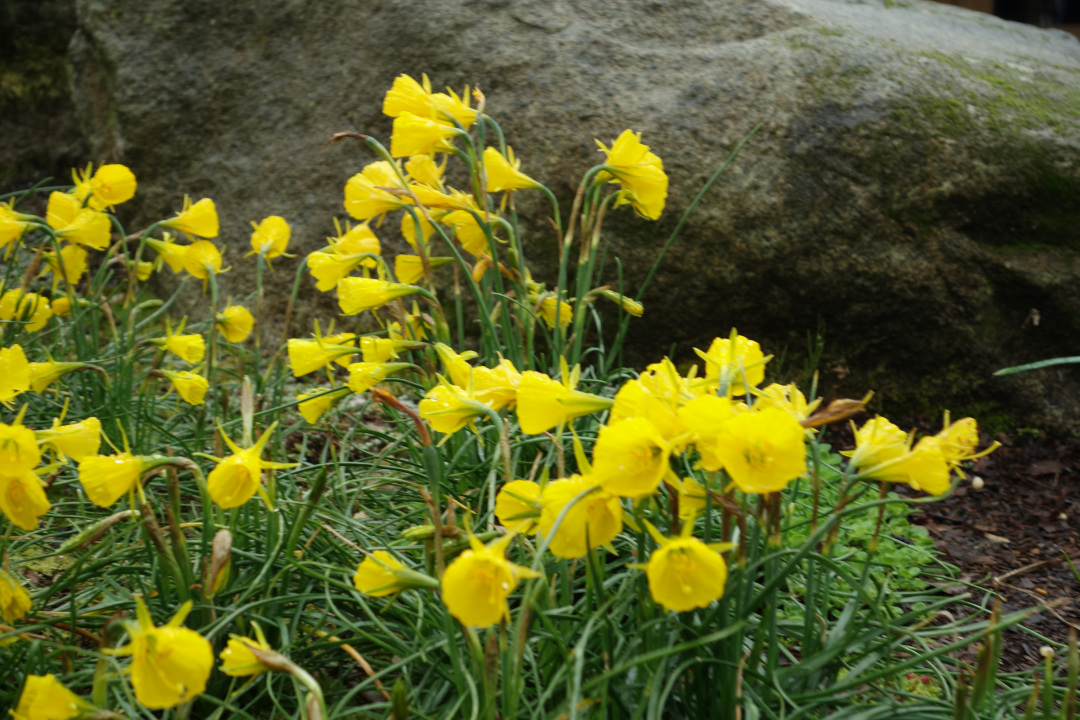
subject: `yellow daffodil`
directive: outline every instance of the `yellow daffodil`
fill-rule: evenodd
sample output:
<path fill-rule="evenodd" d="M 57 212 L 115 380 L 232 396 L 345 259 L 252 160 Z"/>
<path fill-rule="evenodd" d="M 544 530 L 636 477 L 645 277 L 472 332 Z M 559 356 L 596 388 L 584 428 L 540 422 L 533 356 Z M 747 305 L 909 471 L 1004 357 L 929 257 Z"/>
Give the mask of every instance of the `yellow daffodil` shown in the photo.
<path fill-rule="evenodd" d="M 374 386 L 382 382 L 392 373 L 410 366 L 406 363 L 389 363 L 361 362 L 349 364 L 348 368 L 349 372 L 348 387 L 353 393 L 358 394 L 365 392 Z"/>
<path fill-rule="evenodd" d="M 205 396 L 208 390 L 208 380 L 199 374 L 188 371 L 180 371 L 160 370 L 168 378 L 179 396 L 187 403 L 194 406 L 203 405 L 205 401 Z"/>
<path fill-rule="evenodd" d="M 205 341 L 201 334 L 175 334 L 167 324 L 165 338 L 159 338 L 149 341 L 190 364 L 201 362 L 205 355 Z"/>
<path fill-rule="evenodd" d="M 723 467 L 723 462 L 719 453 L 720 433 L 726 423 L 735 418 L 740 412 L 740 408 L 727 397 L 719 397 L 713 394 L 704 394 L 685 403 L 677 412 L 680 423 L 691 435 L 693 443 L 700 456 L 699 467 L 713 473 Z"/>
<path fill-rule="evenodd" d="M 186 247 L 182 261 L 183 268 L 193 277 L 207 281 L 210 275 L 222 274 L 222 258 L 220 250 L 212 243 L 206 240 L 200 240 Z"/>
<path fill-rule="evenodd" d="M 615 396 L 608 424 L 614 425 L 621 421 L 636 418 L 643 418 L 649 421 L 667 442 L 671 442 L 681 438 L 687 431 L 679 418 L 675 398 L 663 395 L 651 389 L 648 383 L 639 378 L 625 382 Z"/>
<path fill-rule="evenodd" d="M 463 132 L 453 126 L 440 121 L 418 116 L 408 112 L 403 112 L 394 119 L 391 140 L 390 155 L 395 158 L 408 157 L 412 155 L 454 151 L 453 139 Z"/>
<path fill-rule="evenodd" d="M 435 216 L 439 220 L 443 211 L 471 211 L 479 213 L 481 209 L 475 198 L 470 194 L 450 188 L 448 192 L 424 185 L 410 184 L 409 188 L 423 206 L 436 211 Z"/>
<path fill-rule="evenodd" d="M 28 613 L 32 606 L 31 598 L 25 589 L 14 577 L 4 570 L 0 570 L 0 618 L 9 623 L 14 622 L 22 618 Z"/>
<path fill-rule="evenodd" d="M 221 436 L 229 448 L 235 454 L 223 459 L 214 459 L 218 464 L 210 473 L 207 479 L 207 488 L 212 498 L 220 507 L 227 509 L 238 507 L 248 501 L 257 491 L 262 494 L 269 507 L 270 503 L 262 488 L 262 469 L 283 469 L 296 467 L 297 463 L 279 463 L 262 460 L 260 456 L 277 425 L 276 421 L 261 435 L 252 447 L 243 449 L 238 446 L 221 430 Z"/>
<path fill-rule="evenodd" d="M 470 549 L 464 551 L 447 567 L 442 579 L 442 598 L 450 614 L 466 626 L 477 627 L 488 627 L 509 616 L 508 598 L 520 580 L 538 577 L 538 573 L 508 561 L 505 556 L 506 548 L 515 535 L 511 533 L 500 537 L 487 546 L 470 534 Z"/>
<path fill-rule="evenodd" d="M 558 557 L 569 559 L 584 557 L 589 549 L 606 545 L 622 531 L 622 508 L 618 496 L 599 487 L 592 476 L 575 474 L 569 478 L 552 481 L 541 492 L 541 512 L 539 524 L 539 532 L 550 540 L 548 549 Z M 577 501 L 564 517 L 557 530 L 554 524 L 568 504 L 584 492 L 593 490 Z"/>
<path fill-rule="evenodd" d="M 37 219 L 31 216 L 16 212 L 13 207 L 14 199 L 6 203 L 0 203 L 0 249 L 19 240 L 25 232 Z"/>
<path fill-rule="evenodd" d="M 92 716 L 96 709 L 88 702 L 74 693 L 57 680 L 53 674 L 41 675 L 29 675 L 16 708 L 10 711 L 14 720 L 73 720 L 77 718 Z"/>
<path fill-rule="evenodd" d="M 131 679 L 137 701 L 150 710 L 168 709 L 193 699 L 204 691 L 213 665 L 213 652 L 210 643 L 196 631 L 181 626 L 192 607 L 191 601 L 186 602 L 165 626 L 156 627 L 141 597 L 136 595 L 137 623 L 127 622 L 130 644 L 108 652 L 115 655 L 132 655 L 132 663 L 130 669 Z"/>
<path fill-rule="evenodd" d="M 854 432 L 856 447 L 854 451 L 843 451 L 842 453 L 850 458 L 851 466 L 857 468 L 867 468 L 900 458 L 907 452 L 910 444 L 908 434 L 882 416 L 876 416 Z"/>
<path fill-rule="evenodd" d="M 30 389 L 30 367 L 22 347 L 17 344 L 10 347 L 0 349 L 0 403 L 10 407 L 14 398 Z"/>
<path fill-rule="evenodd" d="M 23 322 L 25 331 L 33 333 L 41 330 L 53 315 L 48 299 L 36 293 L 25 293 L 19 289 L 13 289 L 3 293 L 0 297 L 0 319 L 9 322 Z"/>
<path fill-rule="evenodd" d="M 284 255 L 291 237 L 291 228 L 284 218 L 277 216 L 269 216 L 257 224 L 251 223 L 255 229 L 251 237 L 252 254 L 260 255 L 268 259 L 272 259 Z"/>
<path fill-rule="evenodd" d="M 40 478 L 31 470 L 10 474 L 5 470 L 0 476 L 0 509 L 16 527 L 29 531 L 36 528 L 40 517 L 48 511 L 51 506 L 45 494 Z"/>
<path fill-rule="evenodd" d="M 306 260 L 306 266 L 317 282 L 316 286 L 319 291 L 325 292 L 335 289 L 342 280 L 350 275 L 364 260 L 363 256 L 345 255 L 316 251 L 309 254 Z"/>
<path fill-rule="evenodd" d="M 22 417 L 25 407 L 10 425 L 0 422 L 0 474 L 20 475 L 37 467 L 41 460 L 41 454 L 34 431 L 22 425 Z"/>
<path fill-rule="evenodd" d="M 655 493 L 670 467 L 669 461 L 671 446 L 648 419 L 641 417 L 623 420 L 600 428 L 593 453 L 593 479 L 606 491 L 620 496 L 637 498 Z"/>
<path fill-rule="evenodd" d="M 54 314 L 59 317 L 66 317 L 70 315 L 71 309 L 71 301 L 67 296 L 61 295 L 62 296 L 54 297 L 50 302 L 51 308 Z"/>
<path fill-rule="evenodd" d="M 290 367 L 295 377 L 300 377 L 327 367 L 336 360 L 346 360 L 350 356 L 361 352 L 354 344 L 355 334 L 343 334 L 337 338 L 317 336 L 313 339 L 290 339 L 287 343 L 287 350 Z"/>
<path fill-rule="evenodd" d="M 801 425 L 785 411 L 774 408 L 769 408 L 759 412 L 743 413 L 723 424 L 713 450 L 734 482 L 743 492 L 762 494 L 781 491 L 789 482 L 805 473 L 805 434 Z"/>
<path fill-rule="evenodd" d="M 422 75 L 422 84 L 411 77 L 403 74 L 397 77 L 384 99 L 383 110 L 384 114 L 396 118 L 407 112 L 424 117 L 431 117 L 448 121 L 453 120 L 467 128 L 475 122 L 478 112 L 468 105 L 468 88 L 464 94 L 464 100 L 451 90 L 446 93 L 432 93 L 430 82 L 426 75 Z"/>
<path fill-rule="evenodd" d="M 226 646 L 219 655 L 221 662 L 220 668 L 223 673 L 232 677 L 245 677 L 257 675 L 271 670 L 261 662 L 251 649 L 254 648 L 262 652 L 272 652 L 273 648 L 267 641 L 263 632 L 256 621 L 251 622 L 256 634 L 256 639 L 231 633 L 230 638 Z"/>
<path fill-rule="evenodd" d="M 404 169 L 411 180 L 435 188 L 442 188 L 442 179 L 445 163 L 441 165 L 435 161 L 434 156 L 429 154 L 413 155 L 405 162 Z"/>
<path fill-rule="evenodd" d="M 681 519 L 691 522 L 699 514 L 705 511 L 707 505 L 706 490 L 699 482 L 692 477 L 684 477 L 677 488 L 679 501 L 679 515 Z"/>
<path fill-rule="evenodd" d="M 888 461 L 860 470 L 860 477 L 882 481 L 907 483 L 912 489 L 924 491 L 934 495 L 942 495 L 948 492 L 951 486 L 950 479 L 950 465 L 937 437 L 924 437 L 910 450 L 894 460 Z"/>
<path fill-rule="evenodd" d="M 85 204 L 96 210 L 104 210 L 130 200 L 136 192 L 137 182 L 134 173 L 122 164 L 107 164 L 101 166 L 91 175 L 92 166 L 81 172 L 73 171 L 75 188 L 73 194 L 80 204 Z"/>
<path fill-rule="evenodd" d="M 983 457 L 1000 447 L 1000 443 L 995 442 L 981 452 L 975 452 L 978 444 L 978 429 L 976 419 L 969 417 L 950 423 L 948 411 L 945 415 L 944 428 L 935 437 L 949 467 L 958 470 L 961 463 Z"/>
<path fill-rule="evenodd" d="M 565 330 L 572 320 L 573 314 L 573 308 L 569 303 L 557 300 L 555 296 L 549 293 L 543 296 L 542 301 L 538 295 L 529 295 L 529 303 L 534 306 L 539 303 L 538 310 L 541 317 L 549 329 L 554 329 L 557 323 L 561 330 Z"/>
<path fill-rule="evenodd" d="M 411 199 L 390 192 L 383 188 L 403 188 L 403 184 L 393 166 L 388 161 L 377 161 L 368 165 L 359 173 L 350 178 L 345 187 L 345 195 L 344 208 L 354 219 L 367 220 L 379 217 L 387 213 L 411 204 Z"/>
<path fill-rule="evenodd" d="M 173 241 L 173 236 L 169 233 L 164 233 L 164 240 L 158 240 L 150 238 L 145 240 L 145 243 L 159 254 L 160 260 L 165 262 L 174 273 L 178 273 L 183 270 L 188 246 L 181 245 Z"/>
<path fill-rule="evenodd" d="M 666 201 L 669 180 L 663 169 L 662 160 L 650 151 L 648 146 L 641 143 L 641 134 L 627 129 L 615 140 L 610 150 L 597 140 L 598 145 L 606 157 L 604 171 L 597 175 L 597 181 L 609 180 L 622 186 L 615 206 L 629 203 L 637 214 L 647 219 L 656 220 L 662 212 Z"/>
<path fill-rule="evenodd" d="M 407 568 L 388 552 L 380 550 L 371 553 L 360 563 L 353 578 L 354 587 L 361 593 L 370 597 L 381 597 L 390 596 L 409 588 L 418 587 L 435 588 L 439 587 L 439 582 L 431 577 Z"/>
<path fill-rule="evenodd" d="M 58 419 L 54 419 L 52 427 L 46 430 L 35 431 L 35 436 L 41 447 L 51 449 L 63 461 L 68 457 L 78 462 L 89 456 L 97 454 L 100 448 L 101 436 L 101 423 L 96 417 L 89 417 L 82 421 L 66 425 L 60 425 Z"/>
<path fill-rule="evenodd" d="M 112 225 L 107 215 L 89 207 L 83 207 L 80 201 L 67 193 L 53 192 L 50 196 L 46 216 L 47 222 L 61 238 L 70 242 L 97 250 L 103 250 L 108 247 L 111 237 Z"/>
<path fill-rule="evenodd" d="M 436 343 L 434 347 L 452 383 L 460 387 L 472 389 L 472 397 L 497 411 L 516 403 L 518 386 L 522 376 L 508 359 L 502 359 L 495 368 L 471 367 L 466 361 L 475 357 L 475 353 L 469 351 L 459 354 L 443 343 Z"/>
<path fill-rule="evenodd" d="M 376 256 L 381 255 L 382 250 L 380 241 L 371 228 L 369 222 L 364 222 L 355 226 L 350 226 L 347 222 L 345 231 L 341 232 L 340 228 L 337 236 L 327 239 L 332 251 L 338 255 L 349 256 L 367 254 Z M 374 258 L 368 257 L 361 260 L 362 265 L 369 268 L 375 268 L 378 263 Z"/>
<path fill-rule="evenodd" d="M 46 265 L 46 272 L 52 272 L 57 281 L 62 277 L 67 284 L 73 285 L 77 284 L 87 269 L 87 251 L 78 245 L 67 245 L 61 248 L 59 254 L 52 252 L 44 253 L 42 257 Z"/>
<path fill-rule="evenodd" d="M 820 397 L 809 404 L 804 395 L 794 384 L 784 385 L 773 383 L 757 393 L 754 408 L 760 410 L 770 407 L 776 407 L 787 412 L 798 421 L 804 420 L 811 415 L 821 402 Z"/>
<path fill-rule="evenodd" d="M 764 380 L 765 365 L 769 359 L 764 356 L 758 343 L 732 332 L 732 338 L 715 338 L 707 352 L 695 351 L 706 363 L 705 376 L 708 386 L 714 390 L 719 389 L 720 394 L 730 394 L 736 396 L 745 394 L 747 386 L 756 387 Z"/>
<path fill-rule="evenodd" d="M 430 424 L 433 429 L 448 435 L 453 434 L 477 419 L 486 416 L 490 410 L 488 406 L 469 395 L 467 391 L 444 381 L 430 389 L 418 405 L 420 416 Z"/>
<path fill-rule="evenodd" d="M 240 343 L 247 339 L 254 327 L 254 317 L 244 306 L 232 305 L 216 315 L 217 328 L 228 341 L 234 343 Z"/>
<path fill-rule="evenodd" d="M 136 487 L 142 474 L 149 468 L 145 458 L 131 455 L 128 451 L 113 455 L 106 456 L 90 455 L 83 458 L 78 464 L 78 478 L 88 498 L 98 507 L 109 507 Z"/>
<path fill-rule="evenodd" d="M 522 432 L 529 434 L 538 434 L 552 429 L 574 418 L 608 409 L 612 404 L 612 400 L 572 389 L 572 384 L 558 381 L 536 371 L 526 371 L 521 373 L 516 395 L 517 400 L 516 411 Z"/>
<path fill-rule="evenodd" d="M 503 485 L 497 493 L 494 512 L 500 523 L 512 532 L 527 534 L 537 532 L 541 510 L 540 498 L 541 494 L 538 483 L 526 480 L 515 480 Z"/>
<path fill-rule="evenodd" d="M 420 288 L 414 286 L 390 282 L 373 278 L 363 278 L 349 277 L 341 280 L 337 289 L 340 308 L 345 315 L 354 315 L 367 310 L 373 310 L 381 307 L 396 298 L 420 292 Z"/>
<path fill-rule="evenodd" d="M 400 254 L 395 257 L 394 272 L 399 281 L 408 284 L 415 284 L 424 278 L 423 262 L 420 256 Z M 443 266 L 453 261 L 453 258 L 445 257 L 429 257 L 429 266 L 433 269 Z"/>
<path fill-rule="evenodd" d="M 540 184 L 520 171 L 520 161 L 516 160 L 512 148 L 507 147 L 507 154 L 505 158 L 495 147 L 487 147 L 483 153 L 484 169 L 487 177 L 486 182 L 486 192 L 498 192 L 512 190 L 540 188 Z"/>
<path fill-rule="evenodd" d="M 39 394 L 43 392 L 55 381 L 66 374 L 86 367 L 87 363 L 73 362 L 50 362 L 29 363 L 30 386 L 33 391 Z"/>
<path fill-rule="evenodd" d="M 480 224 L 478 217 L 483 218 L 485 223 L 490 224 L 498 221 L 498 215 L 493 213 L 475 213 L 465 210 L 457 210 L 448 213 L 441 218 L 442 222 L 454 229 L 462 248 L 477 258 L 484 258 L 491 259 L 492 255 L 489 241 L 484 226 Z M 494 234 L 495 228 L 491 227 L 489 231 Z"/>
<path fill-rule="evenodd" d="M 365 336 L 360 338 L 360 347 L 363 361 L 373 363 L 384 363 L 398 357 L 399 351 L 415 346 L 414 342 L 388 338 L 380 338 L 372 336 Z"/>
<path fill-rule="evenodd" d="M 347 388 L 338 388 L 331 392 L 326 388 L 315 388 L 307 392 L 298 394 L 297 398 L 299 401 L 298 410 L 307 422 L 313 425 L 341 399 L 351 394 L 351 389 Z"/>
<path fill-rule="evenodd" d="M 154 269 L 154 263 L 147 261 L 139 261 L 138 263 L 129 263 L 129 269 L 133 268 L 135 273 L 136 279 L 141 282 L 144 282 L 149 279 Z"/>
<path fill-rule="evenodd" d="M 219 231 L 219 223 L 217 211 L 213 200 L 205 197 L 192 205 L 189 197 L 185 196 L 182 211 L 175 217 L 160 223 L 161 226 L 183 232 L 189 235 L 204 238 L 217 238 Z"/>
<path fill-rule="evenodd" d="M 652 552 L 645 568 L 651 595 L 654 601 L 669 611 L 683 612 L 706 607 L 723 595 L 727 578 L 727 566 L 717 550 L 688 534 L 674 538 L 666 538 L 647 523 L 647 528 L 660 547 Z M 684 527 L 687 533 L 694 527 L 689 521 Z"/>
<path fill-rule="evenodd" d="M 401 225 L 401 234 L 413 250 L 418 252 L 420 246 L 426 247 L 429 239 L 435 231 L 434 227 L 422 213 L 417 212 L 417 217 L 419 221 L 419 233 L 416 226 L 417 222 L 411 213 L 407 212 L 402 214 Z"/>
<path fill-rule="evenodd" d="M 424 316 L 419 310 L 414 300 L 411 312 L 404 314 L 405 327 L 396 322 L 392 322 L 387 325 L 388 338 L 398 340 L 421 341 L 427 338 Z"/>

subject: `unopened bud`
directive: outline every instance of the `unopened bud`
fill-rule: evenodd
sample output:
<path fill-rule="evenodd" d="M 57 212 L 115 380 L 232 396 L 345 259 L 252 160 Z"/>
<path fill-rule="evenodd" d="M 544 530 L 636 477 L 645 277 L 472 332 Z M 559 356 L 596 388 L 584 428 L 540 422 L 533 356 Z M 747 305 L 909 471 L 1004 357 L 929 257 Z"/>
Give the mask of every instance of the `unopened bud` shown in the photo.
<path fill-rule="evenodd" d="M 222 529 L 215 535 L 212 545 L 211 560 L 204 585 L 206 597 L 211 598 L 224 587 L 228 580 L 231 568 L 231 550 L 233 538 L 231 532 L 226 529 Z"/>
<path fill-rule="evenodd" d="M 117 523 L 129 517 L 138 518 L 138 512 L 133 510 L 126 510 L 114 514 L 101 520 L 70 538 L 58 548 L 57 552 L 62 554 L 80 550 L 98 541 Z"/>
<path fill-rule="evenodd" d="M 1055 653 L 1052 647 L 1045 645 L 1040 648 L 1039 652 L 1042 657 L 1047 658 L 1052 658 Z"/>
<path fill-rule="evenodd" d="M 974 490 L 982 490 L 985 486 L 985 482 L 982 478 L 978 476 L 974 476 L 971 481 L 971 485 Z"/>

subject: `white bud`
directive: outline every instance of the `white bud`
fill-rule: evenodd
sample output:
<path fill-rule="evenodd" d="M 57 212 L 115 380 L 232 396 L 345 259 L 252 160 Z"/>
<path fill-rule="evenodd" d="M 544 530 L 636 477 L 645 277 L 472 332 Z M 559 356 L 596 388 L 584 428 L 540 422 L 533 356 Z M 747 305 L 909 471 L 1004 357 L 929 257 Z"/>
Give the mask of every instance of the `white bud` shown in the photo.
<path fill-rule="evenodd" d="M 971 481 L 971 485 L 974 490 L 982 490 L 985 485 L 984 479 L 978 476 L 974 476 Z"/>
<path fill-rule="evenodd" d="M 1041 656 L 1045 658 L 1052 658 L 1054 655 L 1054 650 L 1050 646 L 1044 645 L 1039 650 Z"/>

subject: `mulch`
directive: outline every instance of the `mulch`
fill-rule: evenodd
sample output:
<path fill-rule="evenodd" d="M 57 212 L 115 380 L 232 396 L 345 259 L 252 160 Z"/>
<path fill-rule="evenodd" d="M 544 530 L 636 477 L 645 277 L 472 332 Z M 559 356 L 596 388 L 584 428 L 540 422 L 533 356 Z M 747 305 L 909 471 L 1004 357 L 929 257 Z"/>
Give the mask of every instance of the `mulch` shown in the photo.
<path fill-rule="evenodd" d="M 1080 582 L 1065 557 L 1080 569 L 1080 440 L 1027 435 L 1015 436 L 998 435 L 1001 448 L 976 462 L 963 483 L 941 502 L 923 506 L 910 519 L 928 530 L 944 560 L 958 568 L 958 582 L 933 582 L 948 594 L 970 593 L 969 601 L 992 607 L 995 597 L 1001 600 L 1003 613 L 1032 608 L 1048 602 L 1053 606 L 1024 622 L 1026 628 L 1055 643 L 1066 643 L 1071 626 L 1080 632 Z M 1047 642 L 1018 628 L 1005 632 L 1001 668 L 1004 672 L 1026 670 L 1041 664 L 1040 648 Z M 973 609 L 959 603 L 948 610 L 956 618 L 974 615 Z M 829 440 L 842 448 L 851 440 L 842 431 Z M 992 439 L 985 436 L 979 447 L 985 447 Z"/>

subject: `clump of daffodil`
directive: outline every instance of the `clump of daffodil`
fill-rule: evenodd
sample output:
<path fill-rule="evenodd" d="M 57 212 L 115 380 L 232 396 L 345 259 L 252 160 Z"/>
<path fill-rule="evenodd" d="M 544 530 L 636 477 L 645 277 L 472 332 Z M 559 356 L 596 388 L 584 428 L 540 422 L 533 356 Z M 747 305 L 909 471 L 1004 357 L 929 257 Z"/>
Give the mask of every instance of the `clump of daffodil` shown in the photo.
<path fill-rule="evenodd" d="M 194 364 L 202 361 L 205 355 L 206 344 L 203 336 L 199 334 L 182 334 L 184 325 L 183 321 L 175 333 L 170 326 L 166 323 L 166 338 L 152 338 L 149 342 L 178 357 L 186 362 Z"/>
<path fill-rule="evenodd" d="M 644 526 L 660 547 L 652 552 L 647 564 L 632 566 L 646 571 L 650 592 L 654 601 L 669 611 L 683 612 L 706 607 L 723 596 L 728 573 L 726 564 L 720 554 L 731 547 L 725 544 L 708 545 L 690 534 L 694 526 L 692 520 L 683 525 L 682 535 L 675 538 L 667 538 L 646 521 Z"/>
<path fill-rule="evenodd" d="M 191 405 L 197 406 L 205 403 L 205 396 L 209 387 L 208 380 L 201 375 L 190 371 L 172 371 L 163 369 L 159 371 L 171 382 L 172 387 L 185 402 Z"/>
<path fill-rule="evenodd" d="M 554 380 L 545 374 L 535 371 L 522 372 L 516 395 L 517 401 L 516 410 L 521 430 L 527 434 L 538 434 L 552 429 L 574 418 L 608 409 L 614 403 L 611 399 L 585 393 L 574 389 L 579 371 L 577 367 L 572 374 L 563 369 L 563 381 Z"/>
<path fill-rule="evenodd" d="M 60 239 L 97 250 L 104 250 L 110 245 L 112 226 L 108 216 L 89 207 L 85 207 L 73 196 L 66 193 L 52 192 L 47 206 L 46 221 Z"/>
<path fill-rule="evenodd" d="M 254 327 L 254 317 L 245 307 L 238 305 L 231 305 L 216 315 L 217 328 L 228 341 L 234 343 L 240 343 L 247 339 Z"/>
<path fill-rule="evenodd" d="M 538 483 L 528 480 L 515 480 L 503 485 L 496 496 L 495 514 L 500 523 L 512 532 L 527 534 L 537 532 L 541 509 L 540 499 L 541 491 Z"/>
<path fill-rule="evenodd" d="M 768 408 L 760 411 L 739 414 L 722 425 L 712 450 L 737 487 L 745 493 L 765 494 L 779 491 L 806 471 L 805 433 L 801 425 L 785 411 L 775 408 Z"/>
<path fill-rule="evenodd" d="M 649 147 L 641 143 L 641 134 L 627 129 L 615 140 L 610 149 L 597 140 L 597 144 L 607 157 L 602 170 L 597 176 L 597 181 L 609 180 L 622 186 L 615 206 L 630 204 L 638 215 L 651 220 L 658 219 L 666 203 L 668 180 L 660 158 L 650 151 Z"/>
<path fill-rule="evenodd" d="M 498 538 L 486 546 L 478 539 L 470 534 L 470 549 L 464 551 L 447 567 L 441 582 L 443 600 L 450 614 L 464 625 L 474 627 L 488 627 L 509 616 L 507 599 L 520 580 L 539 577 L 538 573 L 510 562 L 505 557 L 506 549 L 515 536 L 512 532 Z"/>
<path fill-rule="evenodd" d="M 149 710 L 168 709 L 193 699 L 204 691 L 213 665 L 213 652 L 210 643 L 197 632 L 181 626 L 192 607 L 191 601 L 186 602 L 166 625 L 156 627 L 140 595 L 135 596 L 137 622 L 125 621 L 130 640 L 128 645 L 106 652 L 113 655 L 132 655 L 130 670 L 131 680 L 137 700 Z"/>
<path fill-rule="evenodd" d="M 439 582 L 430 576 L 414 571 L 406 567 L 388 552 L 380 550 L 368 554 L 359 565 L 353 579 L 354 587 L 362 594 L 372 597 L 382 597 L 394 595 L 408 588 L 439 588 Z"/>
<path fill-rule="evenodd" d="M 90 417 L 78 422 L 61 426 L 59 418 L 54 418 L 52 428 L 35 431 L 35 436 L 41 448 L 52 450 L 62 463 L 69 457 L 78 463 L 88 456 L 97 454 L 100 448 L 101 436 L 101 424 L 97 417 Z"/>
<path fill-rule="evenodd" d="M 25 330 L 31 333 L 41 330 L 53 315 L 48 299 L 41 295 L 31 292 L 25 292 L 20 289 L 14 289 L 3 293 L 0 297 L 0 320 L 11 322 L 22 322 Z"/>
<path fill-rule="evenodd" d="M 183 232 L 190 236 L 205 238 L 217 238 L 219 231 L 219 224 L 217 212 L 213 200 L 205 197 L 192 205 L 189 197 L 185 196 L 182 210 L 176 217 L 160 222 L 161 226 Z"/>
<path fill-rule="evenodd" d="M 97 710 L 93 705 L 74 693 L 60 682 L 51 674 L 45 675 L 28 675 L 16 707 L 10 711 L 14 720 L 72 720 L 85 717 L 93 717 Z"/>
<path fill-rule="evenodd" d="M 17 344 L 0 349 L 0 403 L 10 408 L 14 398 L 30 389 L 30 365 L 21 346 Z"/>
<path fill-rule="evenodd" d="M 374 278 L 345 277 L 339 282 L 337 288 L 340 308 L 345 315 L 354 315 L 367 310 L 373 310 L 385 305 L 394 299 L 416 293 L 423 292 L 419 287 L 386 281 Z"/>
<path fill-rule="evenodd" d="M 282 256 L 289 257 L 286 252 L 291 235 L 291 228 L 285 219 L 279 216 L 269 216 L 257 224 L 251 222 L 254 229 L 251 238 L 251 254 L 260 255 L 268 260 Z"/>
<path fill-rule="evenodd" d="M 590 474 L 584 473 L 550 482 L 540 494 L 541 512 L 538 531 L 549 541 L 548 549 L 558 557 L 569 559 L 584 557 L 591 548 L 600 547 L 612 541 L 622 530 L 622 508 L 618 496 L 602 488 Z M 555 524 L 570 502 L 577 501 L 565 514 L 560 525 L 556 529 Z"/>
<path fill-rule="evenodd" d="M 297 409 L 309 424 L 316 424 L 322 416 L 343 398 L 353 393 L 348 387 L 332 389 L 319 387 L 297 395 L 298 404 Z"/>
<path fill-rule="evenodd" d="M 257 639 L 230 633 L 230 638 L 226 646 L 219 655 L 221 662 L 220 668 L 223 673 L 232 677 L 246 677 L 258 675 L 272 669 L 261 662 L 252 649 L 256 649 L 262 652 L 274 652 L 258 623 L 254 621 L 250 621 Z"/>
<path fill-rule="evenodd" d="M 31 598 L 23 586 L 10 574 L 4 570 L 0 569 L 0 618 L 9 623 L 14 622 L 24 617 L 30 610 L 32 606 Z"/>
<path fill-rule="evenodd" d="M 270 508 L 271 503 L 262 486 L 262 469 L 284 469 L 296 467 L 297 463 L 279 463 L 262 460 L 260 456 L 277 425 L 275 421 L 257 440 L 254 445 L 248 448 L 241 448 L 232 441 L 219 426 L 219 431 L 222 438 L 233 454 L 225 459 L 211 458 L 219 464 L 210 473 L 207 479 L 207 488 L 213 500 L 222 508 L 228 509 L 244 505 L 257 491 Z"/>
<path fill-rule="evenodd" d="M 131 199 L 136 192 L 137 182 L 134 173 L 127 167 L 121 164 L 105 164 L 92 173 L 92 164 L 83 171 L 73 170 L 74 189 L 71 193 L 80 205 L 84 204 L 96 210 L 104 210 L 123 203 Z"/>
<path fill-rule="evenodd" d="M 706 352 L 695 349 L 696 353 L 706 362 L 705 377 L 707 387 L 719 391 L 721 395 L 728 394 L 736 396 L 745 395 L 747 386 L 755 387 L 763 383 L 765 366 L 772 356 L 764 356 L 757 342 L 744 337 L 732 329 L 731 338 L 715 338 Z"/>

